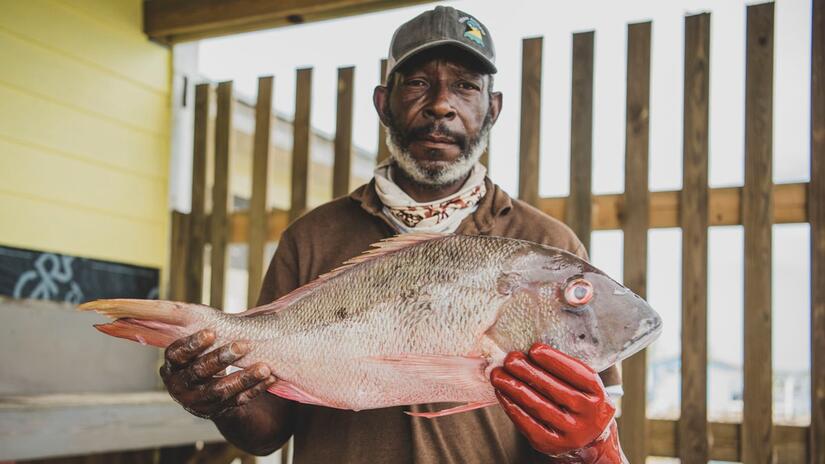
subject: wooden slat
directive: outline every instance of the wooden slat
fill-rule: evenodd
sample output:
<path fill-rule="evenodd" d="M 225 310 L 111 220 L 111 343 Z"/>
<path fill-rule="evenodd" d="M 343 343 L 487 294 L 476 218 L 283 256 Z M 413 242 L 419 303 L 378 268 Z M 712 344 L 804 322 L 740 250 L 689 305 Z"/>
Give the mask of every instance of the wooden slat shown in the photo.
<path fill-rule="evenodd" d="M 807 183 L 779 184 L 773 186 L 774 223 L 779 224 L 807 222 Z M 741 224 L 741 200 L 742 188 L 720 188 L 709 190 L 710 206 L 710 226 L 716 226 Z M 610 195 L 594 195 L 593 200 L 593 230 L 614 230 L 623 228 L 623 218 L 625 214 L 624 195 L 608 194 Z M 650 228 L 671 228 L 679 226 L 678 218 L 680 205 L 678 192 L 650 192 L 649 197 L 649 216 Z M 248 241 L 248 217 L 246 212 L 241 211 L 230 214 L 230 243 L 244 243 Z M 277 240 L 281 233 L 288 223 L 289 211 L 275 210 L 270 212 L 267 240 Z M 554 217 L 563 218 L 566 210 L 566 198 L 541 198 L 538 205 L 539 209 Z"/>
<path fill-rule="evenodd" d="M 743 191 L 744 266 L 744 359 L 743 420 L 741 450 L 743 464 L 772 463 L 772 388 L 771 297 L 772 211 L 772 156 L 773 31 L 774 3 L 747 6 L 746 58 L 745 185 Z"/>
<path fill-rule="evenodd" d="M 570 193 L 565 221 L 577 235 L 589 252 L 590 246 L 591 223 L 592 169 L 593 77 L 594 32 L 573 33 L 572 49 L 571 131 L 570 152 Z"/>
<path fill-rule="evenodd" d="M 295 116 L 293 126 L 293 144 L 292 161 L 290 221 L 295 219 L 307 209 L 307 198 L 309 155 L 310 123 L 311 97 L 312 67 L 297 70 L 296 83 Z"/>
<path fill-rule="evenodd" d="M 210 306 L 217 308 L 223 308 L 225 278 L 227 238 L 228 234 L 228 195 L 229 171 L 230 167 L 229 158 L 232 117 L 232 81 L 220 82 L 217 91 L 217 110 L 215 124 L 215 143 L 214 182 L 212 190 L 212 206 L 210 234 L 211 254 Z"/>
<path fill-rule="evenodd" d="M 521 101 L 519 182 L 519 198 L 532 205 L 536 205 L 539 197 L 540 137 L 542 53 L 542 37 L 523 39 L 522 72 Z"/>
<path fill-rule="evenodd" d="M 812 0 L 811 113 L 811 154 L 810 182 L 808 201 L 808 216 L 810 223 L 811 251 L 811 421 L 810 435 L 811 449 L 811 463 L 825 464 L 825 285 L 821 285 L 825 280 L 825 0 Z"/>
<path fill-rule="evenodd" d="M 337 90 L 336 131 L 334 143 L 333 186 L 332 190 L 334 199 L 349 194 L 349 187 L 351 167 L 352 137 L 353 93 L 354 67 L 343 67 L 338 69 Z"/>
<path fill-rule="evenodd" d="M 708 207 L 708 107 L 710 14 L 687 16 L 685 23 L 684 73 L 683 182 L 680 210 L 680 220 L 683 231 L 682 240 L 682 323 L 681 402 L 681 418 L 679 422 L 679 457 L 683 464 L 708 462 L 707 387 L 707 240 L 709 220 Z"/>
<path fill-rule="evenodd" d="M 253 154 L 252 191 L 249 213 L 250 220 L 248 254 L 248 279 L 247 302 L 248 307 L 254 307 L 257 299 L 263 274 L 264 249 L 267 237 L 267 182 L 269 166 L 270 137 L 272 114 L 273 76 L 259 77 L 258 84 L 258 92 L 255 113 L 255 128 Z"/>
<path fill-rule="evenodd" d="M 153 40 L 169 43 L 264 29 L 355 15 L 424 3 L 429 0 L 288 0 L 270 1 L 248 0 L 144 0 L 144 32 Z"/>
<path fill-rule="evenodd" d="M 379 164 L 389 157 L 389 151 L 386 144 L 386 131 L 379 118 L 378 127 L 378 140 L 376 164 Z M 380 83 L 382 86 L 386 85 L 387 59 L 381 59 L 380 66 Z"/>
<path fill-rule="evenodd" d="M 188 413 L 164 391 L 126 393 L 41 395 L 3 398 L 0 403 L 0 459 L 13 461 L 58 456 L 80 455 L 103 452 L 152 448 L 190 443 L 198 441 L 213 442 L 224 440 L 212 422 L 198 418 Z"/>
<path fill-rule="evenodd" d="M 806 464 L 809 445 L 809 427 L 791 426 L 774 426 L 772 434 L 775 438 L 775 453 L 776 458 L 773 462 L 784 464 Z M 710 447 L 710 459 L 726 461 L 741 461 L 740 445 L 742 424 L 733 423 L 710 423 L 709 428 L 713 437 Z M 649 420 L 648 427 L 650 434 L 649 441 L 650 445 L 649 452 L 650 456 L 675 457 L 679 455 L 678 428 L 678 421 L 664 420 Z"/>
<path fill-rule="evenodd" d="M 191 210 L 189 219 L 190 227 L 189 249 L 186 270 L 186 288 L 184 297 L 187 302 L 196 303 L 201 303 L 203 298 L 204 250 L 206 239 L 205 203 L 206 195 L 206 174 L 209 112 L 211 91 L 209 84 L 199 84 L 195 88 L 194 127 L 192 173 Z"/>
<path fill-rule="evenodd" d="M 191 237 L 190 222 L 191 216 L 177 211 L 172 211 L 171 222 L 170 252 L 169 281 L 169 289 L 164 298 L 169 300 L 180 301 L 185 299 L 186 289 L 186 275 L 189 261 L 188 257 L 190 238 Z"/>
<path fill-rule="evenodd" d="M 650 63 L 651 37 L 651 22 L 628 25 L 628 45 L 626 87 L 625 188 L 625 211 L 623 227 L 624 238 L 624 283 L 642 298 L 646 298 L 647 266 L 647 241 L 649 222 L 649 198 L 648 175 Z M 645 462 L 647 454 L 646 385 L 646 349 L 622 362 L 622 371 L 624 394 L 622 401 L 622 412 L 620 430 L 622 446 L 630 462 Z"/>

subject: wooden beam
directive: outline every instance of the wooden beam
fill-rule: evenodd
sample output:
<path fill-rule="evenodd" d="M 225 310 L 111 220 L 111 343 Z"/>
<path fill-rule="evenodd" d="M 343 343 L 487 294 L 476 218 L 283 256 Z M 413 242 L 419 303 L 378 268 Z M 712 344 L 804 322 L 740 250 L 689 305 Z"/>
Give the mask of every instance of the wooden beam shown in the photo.
<path fill-rule="evenodd" d="M 744 352 L 743 421 L 741 447 L 743 464 L 771 464 L 772 460 L 772 332 L 771 328 L 772 310 L 771 274 L 772 270 L 772 184 L 773 54 L 774 4 L 770 2 L 747 7 L 746 55 L 745 182 L 743 193 L 744 257 Z"/>
<path fill-rule="evenodd" d="M 293 220 L 300 216 L 307 209 L 307 199 L 309 156 L 311 101 L 312 68 L 297 69 L 296 84 L 295 113 L 293 127 L 293 141 L 291 183 L 291 198 L 289 220 Z"/>
<path fill-rule="evenodd" d="M 807 183 L 779 184 L 773 186 L 773 195 L 774 209 L 773 222 L 778 224 L 807 222 Z M 711 189 L 709 192 L 710 204 L 710 226 L 737 225 L 741 224 L 741 187 Z M 622 229 L 626 211 L 624 195 L 593 195 L 593 230 L 613 230 Z M 649 216 L 650 228 L 669 228 L 680 227 L 678 221 L 680 205 L 678 190 L 665 192 L 650 192 L 649 197 Z M 230 243 L 245 243 L 248 239 L 249 218 L 246 211 L 238 211 L 230 214 Z M 273 210 L 269 212 L 267 240 L 277 240 L 289 221 L 289 211 Z M 567 201 L 565 197 L 540 199 L 538 206 L 540 210 L 554 217 L 563 218 Z"/>
<path fill-rule="evenodd" d="M 591 201 L 592 193 L 592 137 L 593 115 L 593 85 L 594 31 L 573 34 L 572 47 L 571 129 L 570 152 L 570 193 L 565 221 L 575 233 L 589 252 L 592 223 Z"/>
<path fill-rule="evenodd" d="M 376 164 L 379 164 L 389 157 L 389 151 L 386 142 L 386 130 L 379 118 L 378 125 L 378 140 Z M 381 59 L 380 64 L 380 74 L 379 81 L 382 86 L 386 85 L 387 59 Z"/>
<path fill-rule="evenodd" d="M 775 438 L 775 449 L 776 463 L 789 464 L 808 464 L 807 456 L 808 450 L 813 442 L 809 442 L 809 427 L 791 426 L 780 426 L 774 425 L 772 434 Z M 711 422 L 708 426 L 713 439 L 709 446 L 710 459 L 716 460 L 737 462 L 742 460 L 740 449 L 741 445 L 742 425 L 737 423 L 719 423 Z M 650 456 L 676 457 L 680 454 L 678 436 L 679 421 L 665 420 L 649 420 L 648 429 L 650 433 L 649 441 L 650 445 L 649 452 Z"/>
<path fill-rule="evenodd" d="M 206 194 L 208 125 L 211 92 L 209 84 L 198 84 L 195 89 L 194 125 L 190 224 L 189 247 L 186 266 L 186 285 L 184 298 L 187 302 L 196 303 L 202 303 L 203 297 L 204 251 L 206 240 L 205 204 Z"/>
<path fill-rule="evenodd" d="M 248 253 L 248 279 L 247 304 L 249 308 L 254 307 L 257 301 L 263 274 L 265 244 L 267 240 L 267 184 L 269 165 L 270 139 L 272 112 L 273 76 L 267 76 L 258 78 L 258 91 L 255 112 L 255 127 L 253 151 L 252 190 L 249 213 L 250 221 Z"/>
<path fill-rule="evenodd" d="M 624 245 L 624 284 L 642 298 L 646 298 L 648 233 L 649 223 L 649 198 L 648 165 L 651 22 L 628 25 L 628 41 L 626 85 L 625 188 L 626 212 L 623 219 Z M 622 373 L 624 393 L 622 400 L 622 416 L 619 430 L 622 446 L 629 461 L 644 463 L 647 457 L 646 382 L 647 373 L 646 350 L 643 350 L 622 362 Z"/>
<path fill-rule="evenodd" d="M 536 205 L 539 197 L 540 137 L 542 53 L 542 37 L 523 39 L 521 102 L 519 176 L 519 189 L 518 197 L 529 204 Z"/>
<path fill-rule="evenodd" d="M 204 441 L 209 442 L 224 441 L 212 422 L 198 418 L 186 412 L 163 391 L 151 392 L 94 394 L 74 394 L 4 397 L 0 401 L 0 453 L 0 460 L 21 460 L 59 456 L 75 455 L 176 445 Z"/>
<path fill-rule="evenodd" d="M 224 294 L 228 227 L 227 223 L 230 170 L 229 156 L 231 141 L 233 90 L 232 81 L 220 82 L 217 91 L 217 109 L 215 125 L 215 146 L 214 183 L 212 189 L 212 204 L 210 241 L 211 245 L 211 265 L 210 306 L 220 309 L 223 307 Z"/>
<path fill-rule="evenodd" d="M 332 188 L 333 198 L 341 197 L 349 193 L 349 189 L 351 169 L 352 137 L 353 95 L 354 67 L 343 67 L 338 69 L 337 92 L 336 131 L 334 141 L 333 184 Z"/>
<path fill-rule="evenodd" d="M 700 14 L 686 17 L 685 24 L 684 66 L 683 189 L 681 193 L 680 223 L 683 230 L 682 241 L 682 312 L 681 411 L 679 426 L 679 457 L 683 464 L 704 463 L 708 462 L 707 383 L 707 242 L 709 220 L 708 181 L 708 128 L 710 14 Z"/>
<path fill-rule="evenodd" d="M 170 43 L 291 25 L 337 18 L 426 3 L 429 0 L 288 0 L 270 1 L 248 0 L 144 0 L 143 6 L 144 32 L 150 39 L 166 43 Z"/>
<path fill-rule="evenodd" d="M 811 294 L 811 424 L 810 430 L 811 450 L 810 464 L 825 464 L 825 393 L 825 285 L 821 284 L 825 281 L 825 0 L 812 0 L 811 96 L 811 123 L 810 176 L 811 180 L 808 201 L 808 217 L 810 222 L 811 272 L 810 282 Z"/>
<path fill-rule="evenodd" d="M 170 258 L 169 277 L 169 288 L 167 293 L 162 298 L 177 301 L 185 300 L 186 296 L 186 276 L 188 259 L 189 243 L 191 235 L 191 222 L 192 214 L 188 215 L 177 211 L 172 211 L 171 216 Z"/>

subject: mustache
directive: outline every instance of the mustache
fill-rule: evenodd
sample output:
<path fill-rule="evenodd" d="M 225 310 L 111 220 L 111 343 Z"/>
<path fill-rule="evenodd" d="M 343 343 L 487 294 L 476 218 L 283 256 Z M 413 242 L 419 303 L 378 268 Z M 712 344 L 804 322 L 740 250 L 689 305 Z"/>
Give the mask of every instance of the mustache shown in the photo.
<path fill-rule="evenodd" d="M 448 128 L 444 123 L 432 122 L 421 126 L 414 127 L 401 134 L 405 145 L 409 145 L 410 141 L 424 139 L 430 137 L 444 137 L 450 139 L 463 150 L 467 147 L 467 137 L 463 134 L 459 133 Z"/>

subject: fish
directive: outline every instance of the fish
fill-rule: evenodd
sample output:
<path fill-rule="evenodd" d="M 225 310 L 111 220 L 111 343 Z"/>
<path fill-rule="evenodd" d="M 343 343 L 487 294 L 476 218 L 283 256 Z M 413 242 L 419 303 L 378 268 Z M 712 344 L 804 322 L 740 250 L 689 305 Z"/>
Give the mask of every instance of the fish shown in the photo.
<path fill-rule="evenodd" d="M 490 380 L 491 369 L 502 365 L 507 352 L 528 350 L 535 342 L 544 343 L 582 361 L 598 372 L 650 345 L 661 332 L 662 319 L 643 299 L 580 257 L 563 250 L 527 241 L 502 237 L 409 233 L 379 241 L 366 252 L 271 303 L 233 315 L 204 305 L 158 300 L 112 299 L 81 304 L 80 310 L 96 311 L 115 320 L 95 327 L 105 334 L 163 348 L 177 339 L 207 328 L 216 331 L 214 348 L 238 339 L 249 343 L 250 352 L 236 363 L 239 369 L 260 361 L 267 364 L 277 379 L 268 392 L 293 401 L 340 409 L 359 410 L 428 403 L 457 402 L 463 405 L 438 411 L 409 414 L 432 418 L 497 404 Z"/>

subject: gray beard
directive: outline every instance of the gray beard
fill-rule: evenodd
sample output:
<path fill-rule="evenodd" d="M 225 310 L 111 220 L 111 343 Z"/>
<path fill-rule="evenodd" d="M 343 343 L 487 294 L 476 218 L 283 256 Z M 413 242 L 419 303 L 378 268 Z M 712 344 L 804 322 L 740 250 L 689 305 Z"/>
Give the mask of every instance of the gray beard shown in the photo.
<path fill-rule="evenodd" d="M 385 126 L 386 142 L 391 159 L 404 174 L 417 183 L 437 187 L 453 183 L 467 176 L 487 148 L 489 132 L 492 126 L 492 121 L 488 116 L 485 120 L 478 137 L 471 141 L 467 149 L 456 160 L 448 162 L 441 162 L 437 168 L 426 168 L 420 164 L 407 149 L 401 147 L 397 131 Z"/>

